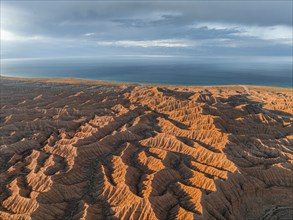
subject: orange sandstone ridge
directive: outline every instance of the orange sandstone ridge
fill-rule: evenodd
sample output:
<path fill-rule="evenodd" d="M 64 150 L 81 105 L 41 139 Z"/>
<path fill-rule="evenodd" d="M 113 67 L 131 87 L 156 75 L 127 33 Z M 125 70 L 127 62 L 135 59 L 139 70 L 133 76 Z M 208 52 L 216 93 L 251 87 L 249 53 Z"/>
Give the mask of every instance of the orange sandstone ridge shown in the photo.
<path fill-rule="evenodd" d="M 292 108 L 293 100 L 292 89 L 238 86 L 224 87 L 167 87 L 153 86 L 80 84 L 64 81 L 68 84 L 60 84 L 55 81 L 37 80 L 17 81 L 3 77 L 1 81 L 0 204 L 0 219 L 125 219 L 236 219 L 291 219 L 293 215 L 293 185 Z"/>

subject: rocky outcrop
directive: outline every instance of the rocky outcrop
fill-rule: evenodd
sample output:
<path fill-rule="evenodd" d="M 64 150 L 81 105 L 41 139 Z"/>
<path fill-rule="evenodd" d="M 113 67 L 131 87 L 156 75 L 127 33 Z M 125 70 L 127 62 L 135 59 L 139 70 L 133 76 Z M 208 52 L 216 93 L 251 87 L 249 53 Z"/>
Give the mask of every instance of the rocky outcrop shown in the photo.
<path fill-rule="evenodd" d="M 275 89 L 259 87 L 189 87 L 111 86 L 98 86 L 24 82 L 7 80 L 1 80 L 1 103 L 0 188 L 0 219 L 156 219 L 291 219 L 293 211 L 293 185 L 292 110 L 293 98 L 291 89 Z"/>

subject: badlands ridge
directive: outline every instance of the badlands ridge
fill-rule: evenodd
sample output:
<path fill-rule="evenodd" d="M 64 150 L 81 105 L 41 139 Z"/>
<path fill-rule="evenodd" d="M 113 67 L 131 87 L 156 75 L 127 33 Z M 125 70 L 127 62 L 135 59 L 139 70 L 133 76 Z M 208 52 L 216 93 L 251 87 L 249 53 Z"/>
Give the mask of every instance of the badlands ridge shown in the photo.
<path fill-rule="evenodd" d="M 236 219 L 293 219 L 293 155 L 292 108 L 293 100 L 292 89 L 240 86 L 218 87 L 188 87 L 137 85 L 105 85 L 90 82 L 84 83 L 74 80 L 60 82 L 41 80 L 33 81 L 16 80 L 1 78 L 0 169 L 0 219 L 36 219 L 40 220 L 59 219 L 139 219 L 143 220 L 152 219 Z"/>

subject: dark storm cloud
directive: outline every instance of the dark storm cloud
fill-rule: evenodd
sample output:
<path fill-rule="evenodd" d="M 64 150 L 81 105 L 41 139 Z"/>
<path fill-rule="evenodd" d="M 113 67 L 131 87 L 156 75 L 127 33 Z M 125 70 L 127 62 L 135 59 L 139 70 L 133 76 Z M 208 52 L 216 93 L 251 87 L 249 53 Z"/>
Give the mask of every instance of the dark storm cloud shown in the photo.
<path fill-rule="evenodd" d="M 55 1 L 1 1 L 1 12 L 4 17 L 14 9 L 20 12 L 19 17 L 15 24 L 11 24 L 12 29 L 28 34 L 35 32 L 39 34 L 65 35 L 78 34 L 93 28 L 100 29 L 98 28 L 108 29 L 104 26 L 108 26 L 116 27 L 116 24 L 123 24 L 129 27 L 138 27 L 161 26 L 169 25 L 174 26 L 187 25 L 196 22 L 206 21 L 228 22 L 266 26 L 278 25 L 283 24 L 292 26 L 292 1 L 204 1 L 190 2 L 147 2 L 127 1 L 123 2 L 76 1 L 67 1 L 63 2 Z M 22 26 L 23 22 L 27 22 L 24 29 Z M 73 26 L 79 27 L 73 31 Z"/>
<path fill-rule="evenodd" d="M 266 54 L 280 45 L 281 50 L 287 55 L 290 50 L 290 37 L 288 33 L 292 27 L 292 1 L 286 1 L 106 1 L 49 1 L 1 1 L 1 37 L 2 45 L 1 54 L 12 57 L 16 54 L 21 54 L 22 49 L 28 55 L 30 47 L 32 53 L 43 51 L 46 56 L 56 53 L 65 55 L 75 53 L 89 54 L 134 53 L 146 53 L 144 48 L 148 48 L 148 53 L 156 53 L 193 54 L 209 52 L 214 53 L 219 53 L 219 48 L 227 48 L 227 52 L 232 53 L 235 48 L 244 47 L 243 53 L 253 53 L 255 46 L 262 47 Z"/>

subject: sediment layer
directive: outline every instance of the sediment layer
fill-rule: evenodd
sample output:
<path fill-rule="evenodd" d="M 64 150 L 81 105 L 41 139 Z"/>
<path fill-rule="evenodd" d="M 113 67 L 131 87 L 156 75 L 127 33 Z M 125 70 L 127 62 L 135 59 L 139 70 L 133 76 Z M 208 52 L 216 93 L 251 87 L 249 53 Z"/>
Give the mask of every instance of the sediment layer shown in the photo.
<path fill-rule="evenodd" d="M 7 80 L 1 79 L 1 101 L 0 190 L 0 219 L 7 219 L 185 219 L 289 219 L 293 214 L 293 186 L 292 107 L 293 101 L 292 90 L 242 86 L 224 87 L 175 87 L 116 85 L 93 85 L 65 84 Z"/>

